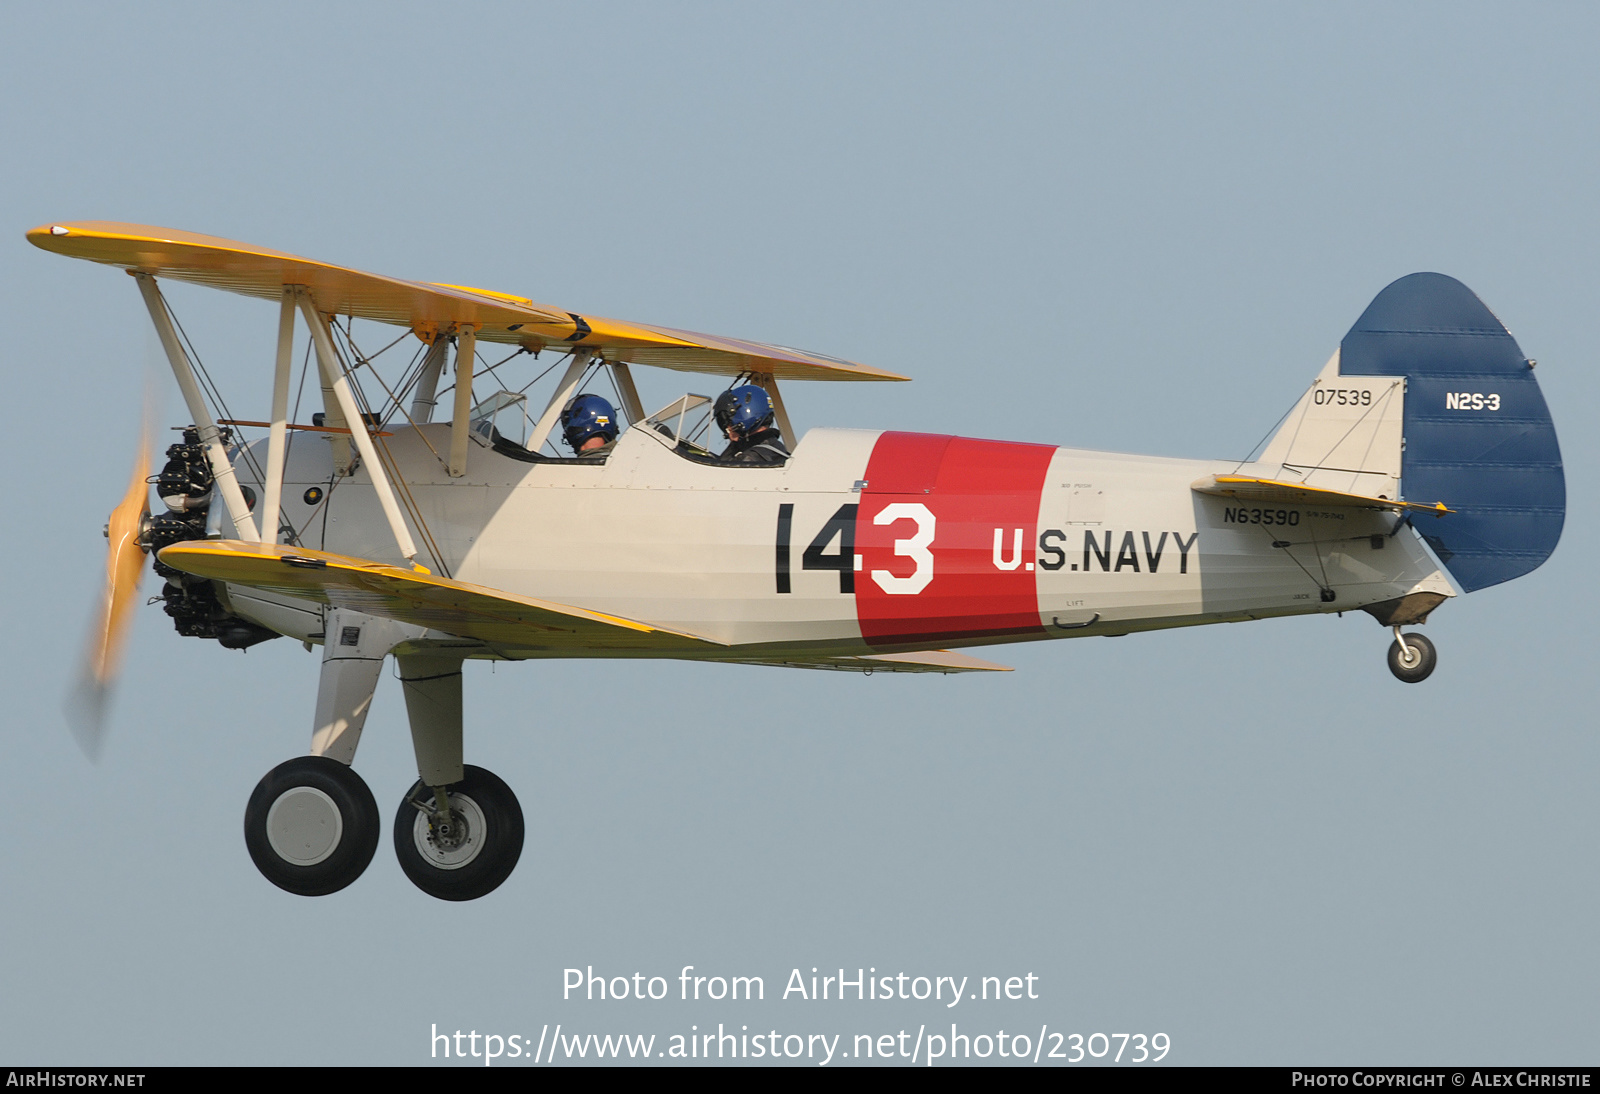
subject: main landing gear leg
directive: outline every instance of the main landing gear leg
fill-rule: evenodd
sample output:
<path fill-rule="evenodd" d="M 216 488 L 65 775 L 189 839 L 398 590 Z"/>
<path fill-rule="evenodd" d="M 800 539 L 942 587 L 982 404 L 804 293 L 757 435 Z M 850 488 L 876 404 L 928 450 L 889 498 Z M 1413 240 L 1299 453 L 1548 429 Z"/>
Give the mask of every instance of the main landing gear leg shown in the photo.
<path fill-rule="evenodd" d="M 289 892 L 309 896 L 329 894 L 349 885 L 365 870 L 376 850 L 381 822 L 373 793 L 350 767 L 386 656 L 398 643 L 421 635 L 421 629 L 338 608 L 328 613 L 311 754 L 279 764 L 260 781 L 250 799 L 245 814 L 245 842 L 254 862 L 268 880 Z"/>
<path fill-rule="evenodd" d="M 442 900 L 464 901 L 483 896 L 498 887 L 514 870 L 524 842 L 524 821 L 518 800 L 506 784 L 487 770 L 463 764 L 462 655 L 443 650 L 426 650 L 397 656 L 420 778 L 401 801 L 394 825 L 394 845 L 402 870 L 423 891 Z"/>

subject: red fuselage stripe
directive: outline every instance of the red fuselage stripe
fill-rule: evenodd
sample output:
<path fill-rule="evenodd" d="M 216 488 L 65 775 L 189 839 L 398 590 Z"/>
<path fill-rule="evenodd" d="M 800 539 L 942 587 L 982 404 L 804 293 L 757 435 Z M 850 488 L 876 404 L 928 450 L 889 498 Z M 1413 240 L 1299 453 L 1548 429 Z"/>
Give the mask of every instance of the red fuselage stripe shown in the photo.
<path fill-rule="evenodd" d="M 1035 551 L 1041 493 L 1055 447 L 922 434 L 886 432 L 878 439 L 870 457 L 855 528 L 855 548 L 860 560 L 855 582 L 856 610 L 864 639 L 875 647 L 934 643 L 966 638 L 1043 633 L 1037 605 Z"/>

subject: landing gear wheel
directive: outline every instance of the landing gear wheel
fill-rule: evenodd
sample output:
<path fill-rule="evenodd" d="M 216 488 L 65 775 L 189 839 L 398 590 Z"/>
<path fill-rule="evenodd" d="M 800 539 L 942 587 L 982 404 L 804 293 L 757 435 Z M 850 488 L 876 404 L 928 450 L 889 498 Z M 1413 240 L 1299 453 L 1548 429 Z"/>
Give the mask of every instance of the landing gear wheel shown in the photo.
<path fill-rule="evenodd" d="M 466 765 L 462 781 L 447 788 L 450 811 L 449 823 L 442 822 L 433 790 L 419 780 L 402 800 L 394 825 L 394 845 L 402 870 L 423 892 L 440 899 L 465 902 L 486 895 L 507 879 L 518 861 L 524 840 L 524 819 L 514 792 L 499 778 L 485 769 Z"/>
<path fill-rule="evenodd" d="M 376 851 L 381 824 L 377 804 L 365 782 L 347 765 L 325 757 L 301 756 L 276 766 L 260 781 L 249 799 L 245 815 L 245 841 L 252 859 L 266 879 L 288 892 L 306 896 L 328 895 L 349 885 L 363 873 Z"/>
<path fill-rule="evenodd" d="M 1437 659 L 1435 647 L 1428 638 L 1416 633 L 1406 633 L 1404 637 L 1405 649 L 1398 637 L 1391 646 L 1388 655 L 1388 665 L 1395 678 L 1408 683 L 1417 683 L 1427 678 L 1435 668 Z"/>

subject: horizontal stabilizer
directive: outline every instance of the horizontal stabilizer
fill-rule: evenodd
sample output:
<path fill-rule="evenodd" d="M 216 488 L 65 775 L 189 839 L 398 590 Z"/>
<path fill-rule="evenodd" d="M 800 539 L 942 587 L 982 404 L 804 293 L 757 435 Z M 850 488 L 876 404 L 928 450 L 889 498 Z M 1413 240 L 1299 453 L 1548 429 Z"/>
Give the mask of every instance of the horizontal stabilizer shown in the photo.
<path fill-rule="evenodd" d="M 1196 481 L 1191 488 L 1196 492 L 1248 502 L 1271 504 L 1315 505 L 1386 510 L 1400 512 L 1418 512 L 1442 515 L 1453 511 L 1442 502 L 1429 505 L 1350 493 L 1286 481 L 1234 475 L 1215 475 Z"/>
<path fill-rule="evenodd" d="M 909 653 L 824 657 L 820 658 L 747 659 L 737 663 L 840 671 L 918 673 L 1009 672 L 1013 668 L 953 651 L 932 650 Z"/>
<path fill-rule="evenodd" d="M 609 360 L 715 375 L 769 374 L 780 380 L 907 380 L 904 376 L 864 365 L 790 348 L 577 314 L 512 294 L 448 284 L 411 281 L 363 272 L 218 237 L 144 225 L 91 221 L 44 225 L 27 232 L 28 241 L 47 251 L 277 302 L 286 286 L 304 287 L 322 313 L 345 315 L 408 327 L 427 339 L 471 324 L 478 340 L 516 345 L 535 352 L 548 346 L 590 348 Z"/>
<path fill-rule="evenodd" d="M 158 553 L 164 564 L 201 577 L 325 603 L 497 645 L 526 649 L 629 650 L 677 651 L 686 657 L 726 649 L 726 645 L 709 639 L 595 611 L 522 596 L 369 560 L 291 546 L 215 540 L 180 542 Z"/>

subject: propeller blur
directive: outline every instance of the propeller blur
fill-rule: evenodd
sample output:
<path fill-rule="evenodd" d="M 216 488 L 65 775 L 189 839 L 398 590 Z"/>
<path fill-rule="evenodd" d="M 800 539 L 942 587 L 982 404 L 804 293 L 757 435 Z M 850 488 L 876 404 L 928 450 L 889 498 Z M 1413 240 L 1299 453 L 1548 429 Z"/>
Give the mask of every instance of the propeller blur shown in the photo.
<path fill-rule="evenodd" d="M 127 637 L 148 556 L 147 546 L 143 541 L 149 525 L 149 461 L 150 431 L 147 421 L 141 433 L 130 482 L 122 500 L 111 512 L 104 532 L 108 541 L 105 587 L 91 626 L 77 683 L 67 702 L 68 721 L 80 746 L 91 759 L 97 759 L 101 751 L 109 696 L 124 655 Z"/>

